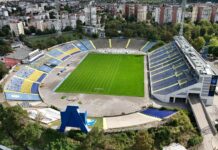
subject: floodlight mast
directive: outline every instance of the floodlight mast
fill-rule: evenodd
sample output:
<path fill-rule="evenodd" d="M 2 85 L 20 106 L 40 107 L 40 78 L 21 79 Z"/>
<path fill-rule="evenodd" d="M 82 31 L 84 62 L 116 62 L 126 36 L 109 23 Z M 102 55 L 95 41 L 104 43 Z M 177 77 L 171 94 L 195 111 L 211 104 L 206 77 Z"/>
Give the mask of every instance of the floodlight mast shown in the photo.
<path fill-rule="evenodd" d="M 186 6 L 187 0 L 183 0 L 182 3 L 182 14 L 181 18 L 182 16 L 181 20 L 181 24 L 180 29 L 179 36 L 183 36 L 184 28 L 184 21 L 186 9 Z"/>
<path fill-rule="evenodd" d="M 61 29 L 62 31 L 62 24 L 60 18 L 61 17 L 59 13 L 60 13 L 60 4 L 59 0 L 55 0 L 56 4 L 57 18 L 57 22 L 59 27 L 58 30 L 58 34 L 61 35 L 62 34 Z"/>

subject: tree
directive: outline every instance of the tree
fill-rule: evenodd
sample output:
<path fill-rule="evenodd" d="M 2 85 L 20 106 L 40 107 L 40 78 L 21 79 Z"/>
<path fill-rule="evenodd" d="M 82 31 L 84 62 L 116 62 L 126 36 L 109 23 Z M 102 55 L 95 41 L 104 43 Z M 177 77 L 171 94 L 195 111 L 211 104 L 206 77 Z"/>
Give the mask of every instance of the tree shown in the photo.
<path fill-rule="evenodd" d="M 207 27 L 203 26 L 202 26 L 200 30 L 200 36 L 204 36 L 207 32 Z"/>
<path fill-rule="evenodd" d="M 63 30 L 64 31 L 72 31 L 74 29 L 70 26 L 66 26 Z"/>
<path fill-rule="evenodd" d="M 22 137 L 23 145 L 26 146 L 34 146 L 35 144 L 35 147 L 38 143 L 37 141 L 39 140 L 42 132 L 42 128 L 38 125 L 40 124 L 34 123 L 29 123 L 24 129 L 19 132 L 21 132 L 20 135 L 21 139 Z"/>
<path fill-rule="evenodd" d="M 81 20 L 77 20 L 76 23 L 76 31 L 80 33 L 83 33 L 83 27 L 82 29 L 83 25 Z"/>
<path fill-rule="evenodd" d="M 4 75 L 8 73 L 8 69 L 6 67 L 3 63 L 0 63 L 0 78 L 1 80 L 4 76 Z"/>
<path fill-rule="evenodd" d="M 103 132 L 104 131 L 100 131 L 98 128 L 94 128 L 90 131 L 92 132 L 89 132 L 86 138 L 83 142 L 83 143 L 80 148 L 80 149 L 85 150 L 101 149 L 106 149 L 105 146 L 106 146 L 105 139 Z"/>
<path fill-rule="evenodd" d="M 30 32 L 32 33 L 36 33 L 36 28 L 34 26 L 30 26 L 29 29 Z"/>
<path fill-rule="evenodd" d="M 197 26 L 193 27 L 193 28 L 191 32 L 191 38 L 194 39 L 200 36 L 200 26 Z"/>
<path fill-rule="evenodd" d="M 199 51 L 202 49 L 206 42 L 205 41 L 203 37 L 199 37 L 195 39 L 194 40 L 192 44 L 198 52 Z"/>
<path fill-rule="evenodd" d="M 27 121 L 28 119 L 27 112 L 23 110 L 22 109 L 20 106 L 11 107 L 3 108 L 1 105 L 0 110 L 0 120 L 2 128 L 13 140 L 13 141 L 19 145 L 23 145 L 23 139 L 21 130 L 23 130 L 26 126 L 28 122 Z"/>
<path fill-rule="evenodd" d="M 4 34 L 4 36 L 11 36 L 10 29 L 9 25 L 6 25 L 2 27 L 2 31 Z"/>
<path fill-rule="evenodd" d="M 54 141 L 53 141 L 46 145 L 45 150 L 72 150 L 76 149 L 76 145 L 74 145 L 71 141 L 70 143 L 69 139 L 63 138 L 61 139 L 57 139 Z"/>
<path fill-rule="evenodd" d="M 13 51 L 12 50 L 10 43 L 2 40 L 0 40 L 0 56 L 3 56 Z"/>
<path fill-rule="evenodd" d="M 132 149 L 137 150 L 152 150 L 153 148 L 154 140 L 153 140 L 151 135 L 146 131 L 143 131 L 139 132 L 136 136 L 135 143 L 132 148 Z"/>
<path fill-rule="evenodd" d="M 188 141 L 188 145 L 189 147 L 194 146 L 199 144 L 203 141 L 203 137 L 201 136 L 195 136 L 191 137 Z"/>
<path fill-rule="evenodd" d="M 55 12 L 51 11 L 53 12 L 49 12 L 49 15 L 50 19 L 56 19 Z"/>

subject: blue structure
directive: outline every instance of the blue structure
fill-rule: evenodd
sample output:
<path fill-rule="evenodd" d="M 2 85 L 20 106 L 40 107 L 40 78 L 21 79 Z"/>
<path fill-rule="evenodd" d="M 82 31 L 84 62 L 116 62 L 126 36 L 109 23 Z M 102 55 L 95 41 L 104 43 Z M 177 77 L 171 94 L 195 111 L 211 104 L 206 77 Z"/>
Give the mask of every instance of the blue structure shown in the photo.
<path fill-rule="evenodd" d="M 65 112 L 61 112 L 61 125 L 59 130 L 60 132 L 64 132 L 66 127 L 71 127 L 80 128 L 82 132 L 88 133 L 91 130 L 88 128 L 88 124 L 89 125 L 91 124 L 93 127 L 96 121 L 95 120 L 91 120 L 90 123 L 87 119 L 87 112 L 79 112 L 79 107 L 77 106 L 67 106 L 66 110 Z"/>
<path fill-rule="evenodd" d="M 149 108 L 141 112 L 142 113 L 146 115 L 152 116 L 157 118 L 161 118 L 162 119 L 170 116 L 175 113 L 176 113 L 176 111 L 170 110 L 162 110 L 154 108 Z"/>

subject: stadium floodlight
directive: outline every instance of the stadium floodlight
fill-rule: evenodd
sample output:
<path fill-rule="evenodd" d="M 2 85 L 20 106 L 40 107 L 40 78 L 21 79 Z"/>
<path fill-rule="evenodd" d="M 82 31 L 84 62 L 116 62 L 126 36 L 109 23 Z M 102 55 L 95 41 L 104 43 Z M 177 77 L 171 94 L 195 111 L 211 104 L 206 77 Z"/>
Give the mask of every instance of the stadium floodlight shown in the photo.
<path fill-rule="evenodd" d="M 181 17 L 181 23 L 179 35 L 182 36 L 183 36 L 184 28 L 184 20 L 185 16 L 186 6 L 187 0 L 183 0 L 182 3 L 182 17 L 181 15 L 182 19 Z"/>

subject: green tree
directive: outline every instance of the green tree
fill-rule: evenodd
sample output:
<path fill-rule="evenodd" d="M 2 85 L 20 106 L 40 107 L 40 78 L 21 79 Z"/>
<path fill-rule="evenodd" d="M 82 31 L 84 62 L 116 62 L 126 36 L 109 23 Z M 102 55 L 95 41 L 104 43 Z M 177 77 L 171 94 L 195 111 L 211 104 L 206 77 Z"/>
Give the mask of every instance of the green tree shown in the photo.
<path fill-rule="evenodd" d="M 136 136 L 135 143 L 132 148 L 132 149 L 137 150 L 152 150 L 153 148 L 154 140 L 153 140 L 151 135 L 146 131 L 143 131 L 139 132 Z"/>
<path fill-rule="evenodd" d="M 74 29 L 70 26 L 66 26 L 63 30 L 64 32 L 67 31 L 72 31 Z"/>
<path fill-rule="evenodd" d="M 10 43 L 2 40 L 0 40 L 0 56 L 3 56 L 13 51 L 12 50 Z"/>
<path fill-rule="evenodd" d="M 34 123 L 29 123 L 24 129 L 20 131 L 21 133 L 20 132 L 20 137 L 22 137 L 24 147 L 25 146 L 35 146 L 33 145 L 37 146 L 38 142 L 37 142 L 40 138 L 42 132 L 42 128 L 38 125 L 40 124 Z"/>
<path fill-rule="evenodd" d="M 30 26 L 29 29 L 30 32 L 32 33 L 36 33 L 36 28 L 34 26 Z"/>
<path fill-rule="evenodd" d="M 83 25 L 81 20 L 77 20 L 76 23 L 76 31 L 80 33 L 83 33 Z"/>
<path fill-rule="evenodd" d="M 101 131 L 97 128 L 93 128 L 90 133 L 89 132 L 86 138 L 83 142 L 83 143 L 80 148 L 80 149 L 85 150 L 103 149 L 106 149 L 106 143 L 103 131 Z"/>
<path fill-rule="evenodd" d="M 0 78 L 1 80 L 4 76 L 4 75 L 8 73 L 8 69 L 6 67 L 3 63 L 0 63 Z"/>
<path fill-rule="evenodd" d="M 201 136 L 196 136 L 196 135 L 192 137 L 188 140 L 188 145 L 189 147 L 197 145 L 201 143 L 202 143 L 203 139 L 203 137 Z"/>
<path fill-rule="evenodd" d="M 54 141 L 53 141 L 46 145 L 45 150 L 75 150 L 77 148 L 76 145 L 75 145 L 70 141 L 68 140 L 70 139 L 63 138 L 61 139 L 57 139 Z"/>
<path fill-rule="evenodd" d="M 203 37 L 199 37 L 195 39 L 194 40 L 192 44 L 198 52 L 199 51 L 202 49 L 206 42 L 205 41 Z"/>

